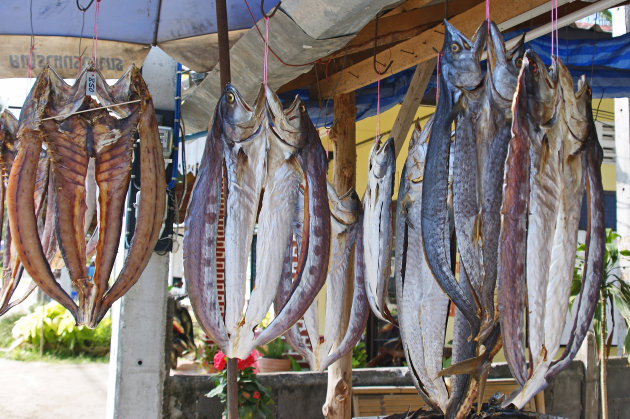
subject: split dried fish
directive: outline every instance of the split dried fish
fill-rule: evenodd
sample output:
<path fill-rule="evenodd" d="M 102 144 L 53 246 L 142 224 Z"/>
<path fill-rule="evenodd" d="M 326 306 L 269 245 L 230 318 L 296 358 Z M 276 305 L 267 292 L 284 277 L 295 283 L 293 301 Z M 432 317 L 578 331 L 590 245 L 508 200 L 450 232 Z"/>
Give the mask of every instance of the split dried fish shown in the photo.
<path fill-rule="evenodd" d="M 133 66 L 111 88 L 91 61 L 81 72 L 73 86 L 69 86 L 49 66 L 40 73 L 24 105 L 17 134 L 20 144 L 7 187 L 7 203 L 11 229 L 19 232 L 14 238 L 16 250 L 27 271 L 42 290 L 70 310 L 79 324 L 95 327 L 114 301 L 119 298 L 135 283 L 148 262 L 158 237 L 165 207 L 165 182 L 163 174 L 163 160 L 152 99 L 138 69 Z M 34 190 L 36 164 L 43 143 L 47 146 L 51 161 L 51 181 L 54 187 L 57 240 L 74 286 L 78 292 L 79 302 L 78 306 L 55 280 L 38 238 L 36 215 L 31 196 Z M 141 139 L 139 143 L 141 164 L 140 182 L 141 190 L 133 240 L 122 271 L 109 289 L 109 279 L 118 247 L 126 192 L 129 183 L 134 140 L 133 135 L 137 131 Z M 87 276 L 85 242 L 85 178 L 90 157 L 95 159 L 95 176 L 99 191 L 99 219 L 100 233 L 97 246 L 96 265 L 93 280 Z M 88 74 L 94 74 L 97 92 L 91 96 L 85 94 Z M 108 105 L 108 110 L 95 108 Z"/>

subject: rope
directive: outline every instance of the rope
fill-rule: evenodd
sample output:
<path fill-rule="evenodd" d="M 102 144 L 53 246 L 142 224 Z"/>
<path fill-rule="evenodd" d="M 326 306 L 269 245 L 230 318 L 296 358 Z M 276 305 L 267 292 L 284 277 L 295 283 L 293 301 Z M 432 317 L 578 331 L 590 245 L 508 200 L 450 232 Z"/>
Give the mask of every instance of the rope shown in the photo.
<path fill-rule="evenodd" d="M 439 51 L 437 54 L 436 74 L 436 95 L 435 100 L 437 106 L 439 95 L 440 75 L 440 58 L 441 54 Z"/>
<path fill-rule="evenodd" d="M 32 0 L 30 0 L 29 7 L 30 29 L 31 29 L 30 42 L 29 55 L 27 73 L 27 79 L 30 79 L 32 76 L 32 71 L 33 57 L 35 45 L 34 39 L 33 16 Z"/>
<path fill-rule="evenodd" d="M 96 0 L 95 13 L 95 22 L 93 30 L 93 58 L 96 66 L 98 36 L 99 17 L 100 7 L 100 1 L 102 0 Z"/>
<path fill-rule="evenodd" d="M 74 115 L 94 111 L 104 109 L 136 103 L 143 101 L 138 99 L 136 100 L 128 101 L 99 107 L 82 110 L 69 113 L 45 118 L 41 119 L 40 122 L 59 118 L 63 118 Z"/>
<path fill-rule="evenodd" d="M 269 39 L 269 17 L 266 16 L 264 17 L 265 21 L 265 28 L 264 51 L 264 56 L 263 83 L 266 87 L 268 83 L 268 74 L 267 76 L 268 70 L 268 61 Z"/>
<path fill-rule="evenodd" d="M 380 80 L 381 72 L 377 70 L 377 102 L 376 123 L 376 136 L 375 141 L 377 142 L 379 141 L 380 133 Z"/>
<path fill-rule="evenodd" d="M 488 34 L 490 31 L 490 0 L 486 0 L 485 5 L 486 18 L 487 22 L 487 26 Z"/>

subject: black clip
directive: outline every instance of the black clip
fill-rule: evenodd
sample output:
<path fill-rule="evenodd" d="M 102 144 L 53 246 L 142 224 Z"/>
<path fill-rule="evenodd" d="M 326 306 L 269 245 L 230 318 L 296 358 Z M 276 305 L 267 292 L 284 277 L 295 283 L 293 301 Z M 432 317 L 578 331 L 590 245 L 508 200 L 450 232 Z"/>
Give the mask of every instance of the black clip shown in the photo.
<path fill-rule="evenodd" d="M 375 29 L 374 42 L 374 46 L 373 51 L 374 49 L 373 58 L 373 63 L 374 71 L 378 74 L 383 74 L 387 72 L 390 68 L 393 63 L 393 60 L 390 60 L 389 64 L 387 64 L 387 65 L 383 71 L 379 71 L 377 68 L 376 52 L 378 33 L 378 21 L 379 17 L 377 14 L 375 21 Z M 380 63 L 377 64 L 384 65 L 379 62 Z"/>
<path fill-rule="evenodd" d="M 272 9 L 269 15 L 265 14 L 263 6 L 264 6 L 264 0 L 261 0 L 260 5 L 260 10 L 263 17 L 268 19 L 273 17 L 279 8 L 281 4 L 281 1 Z"/>

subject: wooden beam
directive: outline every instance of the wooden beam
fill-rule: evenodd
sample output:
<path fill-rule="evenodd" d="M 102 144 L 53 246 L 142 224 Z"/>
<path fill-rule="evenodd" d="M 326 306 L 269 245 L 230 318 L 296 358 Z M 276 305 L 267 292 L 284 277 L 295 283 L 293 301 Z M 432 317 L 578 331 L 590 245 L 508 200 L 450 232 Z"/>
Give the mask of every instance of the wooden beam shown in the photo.
<path fill-rule="evenodd" d="M 393 63 L 386 75 L 391 75 L 431 59 L 436 56 L 436 51 L 442 48 L 444 36 L 444 25 L 440 24 L 417 36 L 396 45 L 377 54 L 377 61 L 387 63 L 393 59 Z M 373 58 L 367 58 L 343 70 L 339 83 L 335 88 L 338 74 L 329 75 L 328 79 L 320 82 L 321 97 L 324 98 L 349 92 L 370 84 L 376 81 L 377 75 L 373 69 Z M 490 6 L 491 17 L 498 24 L 530 10 L 544 3 L 549 0 L 492 0 Z M 485 4 L 481 3 L 452 18 L 450 22 L 467 36 L 471 36 L 485 18 Z"/>
<path fill-rule="evenodd" d="M 390 135 L 394 140 L 395 150 L 395 154 L 397 157 L 406 138 L 413 121 L 413 119 L 420 104 L 436 64 L 436 59 L 432 59 L 417 66 L 402 104 L 392 128 Z"/>
<path fill-rule="evenodd" d="M 388 14 L 378 19 L 378 45 L 384 45 L 391 44 L 405 40 L 422 33 L 429 26 L 433 26 L 441 22 L 444 17 L 444 4 L 434 5 L 406 10 L 402 13 L 394 15 Z M 369 49 L 373 49 L 375 20 L 373 20 L 364 27 L 348 44 L 344 49 L 336 53 L 331 54 L 330 58 L 336 58 L 342 56 L 347 53 L 352 54 Z M 464 12 L 484 0 L 458 0 L 449 2 L 448 13 L 450 17 Z M 421 0 L 421 2 L 428 3 L 428 0 Z"/>
<path fill-rule="evenodd" d="M 342 195 L 355 186 L 356 182 L 356 120 L 355 92 L 334 97 L 334 120 L 337 121 L 329 134 L 333 144 L 334 156 L 333 178 L 332 184 L 337 194 Z M 326 399 L 322 411 L 326 419 L 351 419 L 352 383 L 352 353 L 350 352 L 328 367 L 328 383 Z M 335 343 L 333 349 L 337 347 L 345 335 L 349 320 L 352 303 L 354 275 L 353 264 L 349 263 L 346 278 L 346 292 L 340 324 L 341 328 L 338 339 Z"/>

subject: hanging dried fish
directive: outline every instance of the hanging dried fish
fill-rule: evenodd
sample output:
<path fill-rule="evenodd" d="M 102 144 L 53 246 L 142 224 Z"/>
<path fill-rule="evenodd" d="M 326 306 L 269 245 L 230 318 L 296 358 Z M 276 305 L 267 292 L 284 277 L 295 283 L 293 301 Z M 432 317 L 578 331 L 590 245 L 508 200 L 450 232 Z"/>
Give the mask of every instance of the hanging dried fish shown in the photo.
<path fill-rule="evenodd" d="M 297 325 L 293 326 L 285 335 L 290 344 L 308 361 L 312 371 L 322 371 L 335 360 L 347 353 L 358 341 L 364 328 L 368 313 L 364 287 L 362 283 L 354 288 L 352 297 L 354 316 L 350 315 L 349 324 L 342 324 L 342 311 L 347 292 L 346 282 L 348 265 L 351 260 L 351 253 L 357 233 L 360 201 L 352 188 L 341 197 L 337 195 L 333 187 L 328 183 L 328 197 L 331 204 L 331 249 L 330 264 L 326 281 L 327 285 L 325 297 L 321 292 L 309 307 L 304 315 L 304 322 L 311 343 L 309 347 L 300 340 Z M 321 305 L 325 305 L 324 335 L 320 335 L 319 314 Z M 333 346 L 340 338 L 339 334 L 341 330 L 347 330 L 336 350 L 332 352 Z M 282 290 L 278 294 L 284 294 L 284 300 L 288 296 L 289 286 L 281 286 Z M 364 278 L 355 274 L 355 285 Z M 283 283 L 291 284 L 290 275 Z M 291 259 L 285 259 L 285 263 L 290 263 Z M 276 306 L 281 311 L 282 304 Z M 358 254 L 355 249 L 354 258 Z M 284 269 L 290 274 L 290 269 Z"/>
<path fill-rule="evenodd" d="M 203 328 L 229 357 L 246 358 L 254 347 L 265 344 L 281 335 L 300 318 L 323 284 L 328 263 L 330 219 L 325 187 L 326 157 L 316 132 L 301 102 L 297 100 L 286 112 L 271 89 L 262 88 L 253 108 L 247 105 L 233 86 L 228 84 L 216 108 L 198 178 L 188 208 L 184 241 L 185 267 L 193 309 Z M 297 277 L 287 301 L 269 326 L 256 339 L 253 332 L 268 311 L 272 302 L 283 300 L 276 295 L 283 290 L 287 250 L 292 240 L 294 215 L 300 199 L 307 201 L 302 207 L 304 212 Z M 225 219 L 225 277 L 226 289 L 225 322 L 219 310 L 216 283 L 216 236 L 223 181 L 225 185 L 226 214 Z M 245 308 L 246 265 L 257 215 L 258 223 L 256 282 L 248 304 Z M 304 195 L 299 194 L 302 183 L 306 191 Z"/>
<path fill-rule="evenodd" d="M 364 214 L 363 222 L 365 273 L 365 286 L 370 306 L 374 314 L 383 321 L 395 323 L 387 307 L 387 296 L 389 279 L 391 275 L 391 260 L 393 241 L 393 228 L 392 199 L 394 184 L 395 162 L 394 140 L 390 138 L 382 144 L 378 137 L 372 146 L 369 159 L 367 187 L 363 198 Z"/>
<path fill-rule="evenodd" d="M 466 285 L 458 283 L 450 269 L 450 240 L 447 205 L 450 138 L 451 124 L 464 106 L 461 90 L 476 88 L 483 81 L 479 62 L 481 51 L 485 43 L 487 23 L 482 23 L 471 42 L 445 20 L 446 32 L 442 56 L 440 60 L 439 97 L 427 152 L 424 178 L 423 182 L 421 228 L 426 258 L 429 266 L 440 286 L 462 312 L 470 324 L 476 336 L 480 322 L 475 302 L 467 297 L 463 289 Z"/>
<path fill-rule="evenodd" d="M 160 141 L 151 97 L 138 69 L 132 66 L 114 86 L 109 86 L 91 61 L 81 72 L 73 86 L 69 86 L 49 67 L 40 73 L 24 105 L 18 131 L 20 145 L 9 180 L 7 200 L 11 230 L 20 232 L 14 238 L 16 250 L 26 269 L 43 291 L 70 310 L 79 324 L 95 327 L 114 301 L 119 298 L 135 283 L 148 262 L 159 233 L 165 205 L 165 189 Z M 47 146 L 51 160 L 51 181 L 54 186 L 57 239 L 79 299 L 78 306 L 55 281 L 37 236 L 35 210 L 30 197 L 34 190 L 36 162 L 43 143 Z M 108 284 L 119 242 L 125 198 L 130 176 L 135 131 L 140 135 L 141 191 L 133 240 L 124 266 L 117 279 L 108 290 Z M 93 280 L 87 276 L 85 242 L 85 178 L 90 157 L 95 159 L 95 176 L 99 191 L 99 219 L 100 233 L 97 246 L 96 266 Z M 85 95 L 87 79 L 93 75 L 97 88 L 92 96 Z M 108 105 L 108 110 L 95 108 Z"/>
<path fill-rule="evenodd" d="M 590 90 L 582 77 L 576 94 L 567 68 L 555 57 L 549 73 L 535 53 L 528 52 L 525 57 L 514 102 L 514 133 L 506 166 L 505 195 L 502 210 L 503 216 L 500 251 L 499 307 L 509 367 L 523 388 L 506 402 L 521 408 L 537 393 L 572 359 L 579 345 L 592 318 L 597 298 L 597 280 L 588 275 L 583 284 L 579 313 L 572 328 L 570 345 L 559 363 L 554 363 L 553 358 L 560 345 L 560 336 L 565 324 L 573 272 L 579 215 L 585 172 L 589 173 L 589 243 L 585 254 L 595 274 L 601 274 L 603 237 L 602 193 L 599 172 L 598 147 L 590 107 Z M 522 312 L 525 305 L 522 279 L 524 269 L 526 274 L 529 352 L 531 356 L 528 375 L 522 341 Z M 527 220 L 526 267 L 512 260 L 523 254 L 525 245 L 524 227 Z M 529 156 L 529 162 L 515 162 L 519 149 Z M 528 197 L 514 194 L 521 186 L 529 187 Z M 514 177 L 507 172 L 515 167 Z M 515 234 L 509 231 L 510 226 L 516 228 Z"/>
<path fill-rule="evenodd" d="M 398 319 L 403 347 L 409 368 L 416 387 L 425 401 L 434 409 L 446 412 L 449 396 L 444 380 L 437 374 L 442 368 L 442 360 L 449 300 L 435 280 L 427 264 L 424 254 L 421 230 L 422 193 L 427 141 L 432 128 L 434 115 L 427 122 L 423 130 L 416 124 L 409 146 L 408 156 L 402 171 L 397 203 L 396 224 L 396 285 L 398 308 Z"/>

